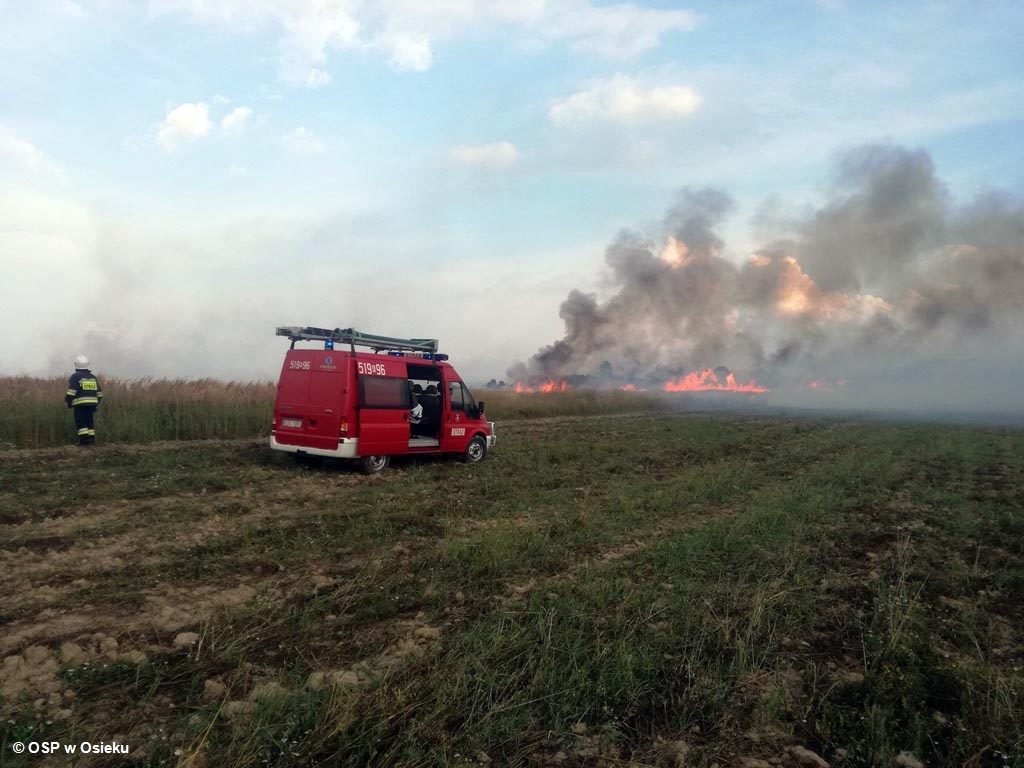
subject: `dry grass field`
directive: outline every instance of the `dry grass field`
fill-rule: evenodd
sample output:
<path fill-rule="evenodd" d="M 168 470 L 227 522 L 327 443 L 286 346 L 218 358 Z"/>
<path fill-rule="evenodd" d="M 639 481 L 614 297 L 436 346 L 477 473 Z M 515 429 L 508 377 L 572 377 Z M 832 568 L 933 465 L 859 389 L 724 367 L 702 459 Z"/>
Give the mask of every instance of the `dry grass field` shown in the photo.
<path fill-rule="evenodd" d="M 155 440 L 189 440 L 269 436 L 275 388 L 273 382 L 240 383 L 209 380 L 113 379 L 101 378 L 105 398 L 96 416 L 100 442 L 147 442 Z M 0 377 L 0 448 L 56 446 L 75 442 L 71 413 L 64 405 L 66 378 Z"/>
<path fill-rule="evenodd" d="M 1024 767 L 1024 433 L 999 430 L 650 414 L 525 420 L 498 426 L 499 444 L 485 463 L 472 467 L 442 459 L 396 462 L 387 473 L 369 479 L 336 464 L 300 465 L 252 440 L 106 445 L 85 453 L 69 447 L 0 452 L 0 762 L 5 766 L 68 765 L 68 759 L 13 754 L 15 741 L 121 741 L 132 754 L 80 759 L 77 766 L 711 766 L 748 768 L 895 765 Z"/>
<path fill-rule="evenodd" d="M 134 443 L 161 440 L 191 440 L 268 437 L 276 385 L 272 382 L 238 383 L 212 380 L 110 379 L 101 377 L 105 399 L 96 417 L 100 443 Z M 0 377 L 0 448 L 57 446 L 74 442 L 73 418 L 64 406 L 65 378 Z M 486 402 L 488 417 L 496 420 L 659 410 L 665 406 L 662 400 L 635 393 L 586 391 L 550 394 L 521 394 L 480 388 L 475 395 Z"/>

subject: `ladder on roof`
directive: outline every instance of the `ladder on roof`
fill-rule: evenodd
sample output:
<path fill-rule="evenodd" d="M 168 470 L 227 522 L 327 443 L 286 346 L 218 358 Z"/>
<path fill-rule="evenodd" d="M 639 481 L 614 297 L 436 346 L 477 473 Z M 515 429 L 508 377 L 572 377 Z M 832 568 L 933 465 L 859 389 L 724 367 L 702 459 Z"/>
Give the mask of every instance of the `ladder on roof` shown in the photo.
<path fill-rule="evenodd" d="M 406 339 L 363 333 L 350 328 L 344 329 L 336 328 L 332 330 L 323 328 L 290 326 L 290 327 L 276 327 L 276 335 L 289 338 L 294 348 L 295 341 L 330 341 L 337 344 L 368 347 L 376 352 L 389 351 L 408 351 L 436 354 L 438 346 L 438 339 Z"/>

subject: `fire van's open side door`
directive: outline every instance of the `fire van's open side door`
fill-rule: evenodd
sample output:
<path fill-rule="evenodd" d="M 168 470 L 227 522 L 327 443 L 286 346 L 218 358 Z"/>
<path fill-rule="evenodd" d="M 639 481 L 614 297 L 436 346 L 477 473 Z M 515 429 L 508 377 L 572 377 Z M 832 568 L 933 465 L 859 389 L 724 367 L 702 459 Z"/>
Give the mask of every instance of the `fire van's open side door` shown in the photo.
<path fill-rule="evenodd" d="M 436 451 L 440 444 L 439 436 L 442 428 L 442 377 L 440 369 L 436 364 L 425 364 L 409 363 L 407 367 L 410 388 L 412 393 L 412 407 L 420 406 L 420 419 L 418 423 L 414 423 L 409 440 L 409 449 L 415 451 Z"/>

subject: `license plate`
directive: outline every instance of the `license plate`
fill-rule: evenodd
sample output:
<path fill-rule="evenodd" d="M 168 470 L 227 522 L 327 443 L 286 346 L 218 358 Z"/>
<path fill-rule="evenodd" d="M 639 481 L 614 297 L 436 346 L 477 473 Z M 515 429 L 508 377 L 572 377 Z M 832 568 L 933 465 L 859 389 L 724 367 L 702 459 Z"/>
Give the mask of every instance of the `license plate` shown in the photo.
<path fill-rule="evenodd" d="M 296 429 L 301 428 L 303 422 L 299 419 L 282 419 L 282 426 L 286 428 L 291 428 Z"/>

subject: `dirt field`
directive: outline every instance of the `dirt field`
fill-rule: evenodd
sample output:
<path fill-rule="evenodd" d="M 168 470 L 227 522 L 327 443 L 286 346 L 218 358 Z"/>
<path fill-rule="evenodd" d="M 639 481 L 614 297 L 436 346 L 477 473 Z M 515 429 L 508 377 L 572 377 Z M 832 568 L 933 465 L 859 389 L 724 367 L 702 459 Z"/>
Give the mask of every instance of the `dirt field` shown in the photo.
<path fill-rule="evenodd" d="M 0 451 L 0 766 L 67 765 L 71 759 L 13 754 L 14 742 L 121 742 L 131 754 L 79 758 L 78 765 L 282 766 L 286 765 L 767 766 L 1024 766 L 1024 433 L 977 429 L 692 416 L 645 415 L 546 419 L 498 426 L 498 447 L 478 468 L 440 459 L 397 463 L 383 476 L 370 479 L 338 466 L 302 466 L 252 440 Z"/>

